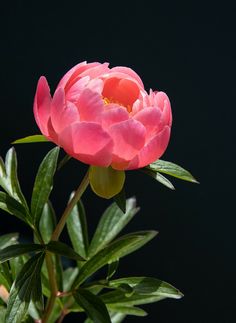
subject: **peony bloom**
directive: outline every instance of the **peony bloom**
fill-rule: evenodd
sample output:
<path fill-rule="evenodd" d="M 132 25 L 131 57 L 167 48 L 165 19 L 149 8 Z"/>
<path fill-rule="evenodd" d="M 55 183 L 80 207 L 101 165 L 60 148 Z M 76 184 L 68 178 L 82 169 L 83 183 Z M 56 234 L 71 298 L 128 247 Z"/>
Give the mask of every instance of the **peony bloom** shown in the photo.
<path fill-rule="evenodd" d="M 122 67 L 109 68 L 107 63 L 90 63 L 82 62 L 74 67 L 61 79 L 53 96 L 50 95 L 50 90 L 45 77 L 40 78 L 38 84 L 34 102 L 34 115 L 41 132 L 51 141 L 60 146 L 71 156 L 85 163 L 95 166 L 106 167 L 110 166 L 117 170 L 137 169 L 145 166 L 160 158 L 168 145 L 172 120 L 170 101 L 165 93 L 150 90 L 149 95 L 145 90 L 142 82 L 138 75 L 130 68 Z"/>

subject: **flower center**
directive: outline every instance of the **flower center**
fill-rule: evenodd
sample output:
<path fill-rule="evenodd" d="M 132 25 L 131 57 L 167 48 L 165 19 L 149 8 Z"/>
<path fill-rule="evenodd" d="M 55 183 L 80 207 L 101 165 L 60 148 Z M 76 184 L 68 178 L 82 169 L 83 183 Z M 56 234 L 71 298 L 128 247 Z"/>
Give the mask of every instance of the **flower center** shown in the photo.
<path fill-rule="evenodd" d="M 114 104 L 118 104 L 118 105 L 123 107 L 130 113 L 132 111 L 132 107 L 129 105 L 125 105 L 120 102 L 119 101 L 112 98 L 103 97 L 103 101 L 105 105 L 108 105 L 113 103 Z"/>

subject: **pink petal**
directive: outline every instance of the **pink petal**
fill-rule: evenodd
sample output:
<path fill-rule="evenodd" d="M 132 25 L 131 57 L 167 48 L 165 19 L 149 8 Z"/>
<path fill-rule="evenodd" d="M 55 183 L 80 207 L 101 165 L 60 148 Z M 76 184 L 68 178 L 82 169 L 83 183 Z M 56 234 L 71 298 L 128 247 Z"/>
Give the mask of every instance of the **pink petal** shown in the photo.
<path fill-rule="evenodd" d="M 113 77 L 106 80 L 105 80 L 104 84 L 103 93 L 102 93 L 104 97 L 110 99 L 113 103 L 118 103 L 126 107 L 130 107 L 130 111 L 134 102 L 138 99 L 140 91 L 136 83 L 128 79 L 121 79 Z"/>
<path fill-rule="evenodd" d="M 69 101 L 65 102 L 65 96 L 64 89 L 62 88 L 58 88 L 53 97 L 53 98 L 51 106 L 51 129 L 52 127 L 56 133 L 60 133 L 65 128 L 69 125 L 73 123 L 77 122 L 80 120 L 79 113 L 77 108 L 73 103 Z M 52 133 L 52 129 L 51 130 Z"/>
<path fill-rule="evenodd" d="M 135 113 L 134 119 L 140 122 L 145 126 L 146 130 L 146 142 L 157 133 L 159 129 L 159 125 L 162 113 L 161 115 L 161 113 L 160 109 L 152 107 L 148 107 L 141 110 L 141 111 L 136 114 Z"/>
<path fill-rule="evenodd" d="M 67 100 L 71 101 L 72 102 L 76 102 L 78 99 L 80 95 L 85 88 L 89 82 L 90 80 L 89 76 L 87 76 L 82 78 L 81 78 L 72 85 L 67 92 L 66 95 Z"/>
<path fill-rule="evenodd" d="M 165 92 L 160 91 L 155 94 L 154 100 L 154 104 L 160 108 L 162 110 L 164 109 L 165 103 L 166 101 L 167 103 L 167 105 L 170 106 L 170 102 L 168 97 Z"/>
<path fill-rule="evenodd" d="M 85 89 L 80 96 L 76 104 L 77 107 L 79 112 L 81 122 L 82 121 L 88 121 L 97 122 L 100 120 L 102 112 L 104 111 L 104 103 L 99 94 L 88 89 Z"/>
<path fill-rule="evenodd" d="M 109 105 L 106 105 L 103 113 L 101 118 L 102 122 L 102 127 L 105 129 L 116 123 L 118 123 L 129 119 L 129 115 L 126 109 L 117 105 L 111 104 L 107 104 Z"/>
<path fill-rule="evenodd" d="M 118 67 L 115 67 L 111 69 L 111 73 L 117 72 L 122 73 L 125 75 L 127 75 L 136 80 L 143 89 L 144 87 L 143 83 L 142 81 L 138 74 L 135 72 L 130 68 L 125 67 L 121 66 L 116 66 Z"/>
<path fill-rule="evenodd" d="M 165 151 L 168 145 L 170 136 L 170 128 L 169 126 L 165 126 L 165 128 L 146 144 L 136 157 L 134 158 L 126 169 L 130 169 L 128 170 L 140 168 L 148 165 L 161 157 Z"/>
<path fill-rule="evenodd" d="M 144 126 L 140 122 L 130 119 L 125 121 L 112 125 L 108 130 L 114 142 L 113 163 L 118 163 L 122 162 L 129 161 L 134 158 L 134 157 L 142 148 L 145 142 L 146 131 Z"/>
<path fill-rule="evenodd" d="M 110 136 L 102 128 L 99 124 L 88 122 L 79 122 L 71 125 L 64 129 L 62 133 L 59 136 L 59 143 L 69 155 L 85 163 L 97 166 L 106 167 L 110 165 L 112 157 L 113 142 Z"/>
<path fill-rule="evenodd" d="M 36 92 L 34 100 L 34 113 L 35 119 L 42 133 L 46 136 L 48 136 L 47 124 L 49 119 L 50 113 L 51 98 L 50 91 L 46 78 L 43 76 L 39 79 Z"/>
<path fill-rule="evenodd" d="M 85 70 L 83 73 L 81 73 L 80 77 L 88 76 L 91 78 L 89 79 L 97 78 L 101 76 L 106 73 L 109 73 L 110 71 L 109 67 L 108 69 L 109 63 L 104 63 L 99 65 L 98 65 Z"/>

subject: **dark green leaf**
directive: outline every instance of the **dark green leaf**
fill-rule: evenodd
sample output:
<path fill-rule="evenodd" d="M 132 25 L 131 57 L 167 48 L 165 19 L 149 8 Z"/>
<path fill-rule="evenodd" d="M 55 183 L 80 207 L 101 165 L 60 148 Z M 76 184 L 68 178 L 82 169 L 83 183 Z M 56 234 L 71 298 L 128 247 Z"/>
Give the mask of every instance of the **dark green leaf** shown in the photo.
<path fill-rule="evenodd" d="M 44 206 L 42 214 L 39 225 L 40 232 L 44 242 L 47 243 L 51 240 L 51 237 L 56 225 L 56 218 L 54 210 L 49 200 Z"/>
<path fill-rule="evenodd" d="M 35 181 L 33 189 L 32 197 L 31 202 L 31 209 L 33 218 L 36 225 L 38 227 L 39 222 L 44 206 L 48 201 L 49 196 L 52 189 L 53 183 L 53 178 L 56 168 L 59 151 L 59 147 L 55 147 L 46 155 L 41 164 L 38 171 Z"/>
<path fill-rule="evenodd" d="M 180 291 L 171 285 L 163 281 L 159 280 L 155 278 L 145 277 L 129 277 L 125 278 L 122 278 L 108 282 L 111 287 L 119 287 L 120 285 L 127 284 L 133 288 L 134 292 L 145 295 L 145 294 L 161 296 L 172 298 L 181 298 L 183 295 Z"/>
<path fill-rule="evenodd" d="M 115 197 L 113 198 L 118 207 L 119 207 L 124 214 L 126 211 L 126 199 L 125 188 L 124 185 L 122 189 L 117 195 L 113 196 Z"/>
<path fill-rule="evenodd" d="M 41 301 L 42 297 L 41 288 L 40 289 L 41 284 L 40 273 L 42 265 L 44 258 L 44 253 L 38 253 L 29 260 L 23 267 L 12 287 L 10 293 L 7 310 L 6 317 L 6 323 L 20 323 L 26 315 L 29 305 L 31 299 L 33 298 L 35 302 Z"/>
<path fill-rule="evenodd" d="M 3 271 L 2 265 L 0 263 L 0 285 L 3 285 L 8 291 L 10 288 L 10 283 L 12 283 L 8 281 L 7 277 L 6 277 L 4 272 Z"/>
<path fill-rule="evenodd" d="M 24 207 L 28 214 L 28 206 L 24 196 L 21 190 L 17 174 L 17 158 L 16 153 L 14 148 L 11 148 L 7 153 L 5 162 L 7 178 L 9 185 L 12 197 L 13 197 L 21 203 Z"/>
<path fill-rule="evenodd" d="M 64 155 L 66 156 L 60 161 L 58 165 L 57 170 L 60 170 L 72 157 L 68 155 Z"/>
<path fill-rule="evenodd" d="M 1 264 L 0 265 L 0 279 L 5 287 L 9 290 L 11 285 L 12 285 L 13 279 L 12 281 L 12 277 L 9 266 L 8 267 L 8 263 L 3 263 Z"/>
<path fill-rule="evenodd" d="M 47 250 L 53 253 L 59 254 L 59 255 L 79 261 L 84 261 L 86 260 L 77 253 L 70 247 L 64 243 L 57 241 L 50 241 L 48 245 L 47 243 Z"/>
<path fill-rule="evenodd" d="M 1 209 L 15 216 L 28 224 L 30 223 L 30 216 L 22 204 L 12 197 L 6 193 L 4 192 L 0 192 L 0 209 Z"/>
<path fill-rule="evenodd" d="M 87 257 L 88 243 L 88 237 L 87 224 L 85 210 L 82 202 L 81 199 L 73 209 L 68 218 L 66 223 L 67 225 L 68 234 L 69 234 L 72 245 L 75 251 L 85 258 Z M 70 198 L 70 200 L 73 196 L 73 193 Z"/>
<path fill-rule="evenodd" d="M 195 183 L 198 183 L 198 181 L 191 175 L 192 174 L 180 166 L 177 165 L 171 162 L 165 161 L 160 159 L 158 160 L 146 167 L 147 168 L 152 170 L 152 171 L 164 173 L 177 178 Z"/>
<path fill-rule="evenodd" d="M 23 266 L 27 261 L 28 259 L 28 255 L 24 255 L 20 256 L 13 258 L 10 260 L 10 263 L 11 273 L 14 280 L 16 277 L 19 273 Z"/>
<path fill-rule="evenodd" d="M 19 235 L 18 233 L 9 233 L 11 234 L 7 234 L 0 236 L 0 250 L 5 248 L 11 245 L 12 245 L 16 244 L 18 239 Z"/>
<path fill-rule="evenodd" d="M 165 186 L 172 190 L 174 190 L 175 189 L 172 183 L 165 177 L 159 173 L 155 171 L 151 171 L 153 170 L 147 168 L 143 168 L 142 171 L 146 174 L 150 176 L 158 181 Z"/>
<path fill-rule="evenodd" d="M 84 289 L 79 288 L 74 294 L 74 297 L 77 303 L 83 308 L 90 319 L 95 323 L 111 323 L 111 320 L 109 314 L 105 305 L 100 299 L 99 297 Z"/>
<path fill-rule="evenodd" d="M 119 260 L 117 260 L 113 262 L 109 264 L 108 263 L 108 267 L 107 280 L 108 280 L 114 275 L 117 270 L 119 264 Z"/>
<path fill-rule="evenodd" d="M 41 135 L 30 135 L 32 136 L 28 136 L 20 139 L 15 140 L 12 144 L 20 144 L 31 143 L 44 142 L 48 142 L 48 140 L 45 136 Z"/>
<path fill-rule="evenodd" d="M 9 246 L 1 250 L 0 251 L 0 263 L 2 263 L 10 259 L 27 253 L 35 251 L 40 251 L 44 250 L 44 247 L 42 245 L 38 244 L 18 244 L 10 246 Z"/>
<path fill-rule="evenodd" d="M 90 276 L 105 265 L 109 263 L 113 262 L 140 248 L 149 241 L 156 236 L 157 232 L 155 231 L 143 231 L 137 232 L 132 234 L 126 235 L 118 239 L 100 251 L 94 256 L 86 262 L 80 270 L 79 274 L 73 286 L 75 287 L 83 282 Z"/>
<path fill-rule="evenodd" d="M 129 222 L 139 210 L 136 206 L 136 202 L 135 198 L 129 198 L 126 203 L 126 213 L 124 214 L 118 206 L 114 203 L 108 207 L 102 216 L 98 225 L 95 233 L 91 242 L 89 249 L 89 258 L 95 254 L 102 249 L 120 233 L 120 232 Z"/>

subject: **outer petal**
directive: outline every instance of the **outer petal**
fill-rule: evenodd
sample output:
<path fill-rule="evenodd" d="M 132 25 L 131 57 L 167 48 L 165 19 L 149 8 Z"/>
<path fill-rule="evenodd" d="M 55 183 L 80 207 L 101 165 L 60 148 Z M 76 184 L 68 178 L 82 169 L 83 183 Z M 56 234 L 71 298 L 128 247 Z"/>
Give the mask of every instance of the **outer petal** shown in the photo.
<path fill-rule="evenodd" d="M 80 120 L 79 113 L 77 108 L 73 103 L 68 101 L 66 103 L 65 98 L 64 88 L 58 88 L 54 95 L 51 106 L 52 106 L 51 111 L 51 120 L 52 126 L 55 132 L 58 133 L 62 132 L 62 130 L 66 127 L 71 124 L 79 121 Z"/>
<path fill-rule="evenodd" d="M 99 122 L 101 115 L 104 110 L 104 105 L 103 101 L 98 93 L 94 92 L 89 89 L 85 89 L 81 94 L 78 101 L 77 101 L 76 105 L 78 109 L 81 121 L 86 121 Z"/>
<path fill-rule="evenodd" d="M 96 166 L 106 167 L 110 165 L 112 157 L 113 142 L 110 136 L 102 128 L 99 124 L 88 122 L 79 122 L 71 125 L 64 129 L 62 133 L 59 136 L 59 145 L 63 147 L 66 152 L 73 157 L 85 163 L 90 164 Z"/>
<path fill-rule="evenodd" d="M 113 163 L 117 164 L 118 163 L 130 161 L 143 147 L 145 142 L 146 132 L 145 128 L 140 122 L 130 119 L 125 121 L 115 124 L 108 129 L 109 133 L 111 136 L 114 142 L 113 159 Z"/>
<path fill-rule="evenodd" d="M 165 126 L 165 128 L 146 144 L 136 157 L 134 158 L 126 169 L 135 169 L 143 167 L 147 165 L 148 165 L 161 157 L 167 148 L 170 136 L 170 128 L 169 126 Z"/>
<path fill-rule="evenodd" d="M 145 126 L 146 130 L 146 142 L 157 133 L 159 129 L 159 125 L 162 113 L 161 113 L 160 109 L 152 107 L 147 107 L 149 108 L 145 108 L 136 114 L 135 113 L 134 119 L 140 122 Z"/>
<path fill-rule="evenodd" d="M 43 75 L 39 80 L 38 83 L 34 101 L 34 113 L 35 119 L 42 133 L 46 136 L 48 136 L 47 124 L 50 116 L 51 100 L 50 90 L 46 79 Z"/>

